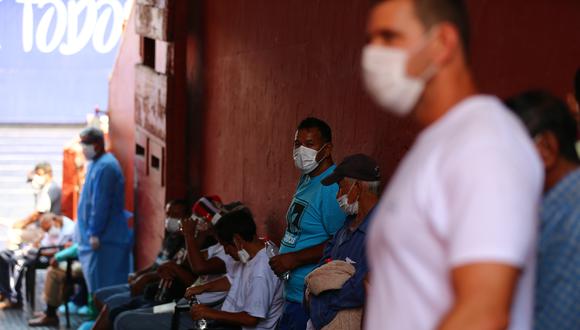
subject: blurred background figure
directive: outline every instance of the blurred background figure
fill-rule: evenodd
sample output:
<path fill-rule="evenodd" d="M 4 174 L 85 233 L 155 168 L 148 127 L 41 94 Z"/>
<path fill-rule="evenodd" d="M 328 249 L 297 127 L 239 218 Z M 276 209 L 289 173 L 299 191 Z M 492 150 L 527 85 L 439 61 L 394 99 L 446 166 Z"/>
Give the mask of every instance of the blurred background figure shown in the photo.
<path fill-rule="evenodd" d="M 538 255 L 535 298 L 535 317 L 534 328 L 539 330 L 576 329 L 580 326 L 580 172 L 580 162 L 575 149 L 577 134 L 577 123 L 564 102 L 548 93 L 541 91 L 530 91 L 511 98 L 506 103 L 521 118 L 533 139 L 544 165 L 545 173 L 544 195 L 540 215 L 540 233 L 538 245 Z"/>
<path fill-rule="evenodd" d="M 57 214 L 61 214 L 61 188 L 59 184 L 53 180 L 53 173 L 52 166 L 47 162 L 41 162 L 36 165 L 33 171 L 29 173 L 27 180 L 32 186 L 34 197 L 34 209 L 29 215 L 13 224 L 13 228 L 21 231 L 16 233 L 14 243 L 29 242 L 37 238 L 40 233 L 38 230 L 37 222 L 42 214 L 46 212 Z"/>
<path fill-rule="evenodd" d="M 90 161 L 80 199 L 78 210 L 78 222 L 79 240 L 78 255 L 90 294 L 103 287 L 126 283 L 129 271 L 129 259 L 131 244 L 131 238 L 127 221 L 127 215 L 124 210 L 125 197 L 124 184 L 124 177 L 119 164 L 115 157 L 110 153 L 105 151 L 105 141 L 103 131 L 97 128 L 89 127 L 80 132 L 80 136 L 82 148 L 86 159 Z"/>

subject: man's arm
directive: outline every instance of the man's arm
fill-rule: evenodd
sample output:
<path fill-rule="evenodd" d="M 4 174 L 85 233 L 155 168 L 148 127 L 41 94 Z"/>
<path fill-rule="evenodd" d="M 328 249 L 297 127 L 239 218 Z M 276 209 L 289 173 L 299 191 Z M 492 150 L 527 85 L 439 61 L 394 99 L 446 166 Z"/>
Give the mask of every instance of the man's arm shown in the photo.
<path fill-rule="evenodd" d="M 183 232 L 189 261 L 193 272 L 198 275 L 207 274 L 221 274 L 226 273 L 226 267 L 224 262 L 218 258 L 214 258 L 206 259 L 208 255 L 205 255 L 200 251 L 198 242 L 194 236 L 196 223 L 190 219 L 182 219 Z"/>
<path fill-rule="evenodd" d="M 452 281 L 455 298 L 455 304 L 439 325 L 438 330 L 456 330 L 465 329 L 480 330 L 505 329 L 509 323 L 510 309 L 517 280 L 520 274 L 520 270 L 508 265 L 496 263 L 478 263 L 457 267 L 452 270 Z"/>
<path fill-rule="evenodd" d="M 112 193 L 118 178 L 117 178 L 115 169 L 109 164 L 105 164 L 100 170 L 98 174 L 95 178 L 96 182 L 93 183 L 92 187 L 94 190 L 92 193 L 92 205 L 91 212 L 88 219 L 88 228 L 89 236 L 100 238 L 104 231 L 110 218 L 112 205 Z"/>
<path fill-rule="evenodd" d="M 200 285 L 189 287 L 186 291 L 184 295 L 186 299 L 190 299 L 193 295 L 197 295 L 206 292 L 222 292 L 229 291 L 231 284 L 227 277 L 225 276 L 220 278 L 213 281 Z"/>
<path fill-rule="evenodd" d="M 195 275 L 188 270 L 172 261 L 169 261 L 159 266 L 157 270 L 157 274 L 163 279 L 170 280 L 177 278 L 183 283 L 187 285 L 191 284 L 195 279 Z"/>
<path fill-rule="evenodd" d="M 142 294 L 146 285 L 157 281 L 160 279 L 159 275 L 155 272 L 150 272 L 141 275 L 132 282 L 130 284 L 131 295 L 136 296 Z"/>
<path fill-rule="evenodd" d="M 29 225 L 29 224 L 33 223 L 39 219 L 40 213 L 41 212 L 35 211 L 33 212 L 23 219 L 17 221 L 13 224 L 13 228 L 18 229 L 22 229 Z"/>
<path fill-rule="evenodd" d="M 255 327 L 259 323 L 261 319 L 256 317 L 252 316 L 246 312 L 240 312 L 234 313 L 213 309 L 209 307 L 202 305 L 193 305 L 190 312 L 193 320 L 198 320 L 203 318 L 208 319 L 214 320 L 225 323 L 233 325 L 237 325 L 245 327 Z"/>
<path fill-rule="evenodd" d="M 282 274 L 286 272 L 297 268 L 301 266 L 311 264 L 315 264 L 319 262 L 322 257 L 325 246 L 327 242 L 326 242 L 298 251 L 278 255 L 271 258 L 269 263 L 273 271 L 278 275 Z"/>

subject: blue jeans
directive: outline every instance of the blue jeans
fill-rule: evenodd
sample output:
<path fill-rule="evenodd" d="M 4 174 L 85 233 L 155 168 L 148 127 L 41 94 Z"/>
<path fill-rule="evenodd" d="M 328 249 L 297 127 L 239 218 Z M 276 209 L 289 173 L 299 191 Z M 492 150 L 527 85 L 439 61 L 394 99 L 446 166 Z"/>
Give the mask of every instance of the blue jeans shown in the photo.
<path fill-rule="evenodd" d="M 96 299 L 101 302 L 101 303 L 106 304 L 108 299 L 113 296 L 119 294 L 128 294 L 129 297 L 130 295 L 130 289 L 128 284 L 118 284 L 120 285 L 115 285 L 101 288 L 97 290 L 94 294 Z"/>
<path fill-rule="evenodd" d="M 283 313 L 278 325 L 278 330 L 305 330 L 308 320 L 308 316 L 302 305 L 303 304 L 287 301 L 286 299 Z"/>

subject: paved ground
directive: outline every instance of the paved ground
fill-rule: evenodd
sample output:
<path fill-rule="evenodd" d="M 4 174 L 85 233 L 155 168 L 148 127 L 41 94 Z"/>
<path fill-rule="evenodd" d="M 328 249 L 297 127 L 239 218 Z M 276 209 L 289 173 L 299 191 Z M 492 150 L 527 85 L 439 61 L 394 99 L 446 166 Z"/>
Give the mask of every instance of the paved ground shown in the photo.
<path fill-rule="evenodd" d="M 41 126 L 0 126 L 0 218 L 12 219 L 25 217 L 33 208 L 33 197 L 30 185 L 26 183 L 26 176 L 36 163 L 43 161 L 49 161 L 53 167 L 54 177 L 57 182 L 62 182 L 62 152 L 63 146 L 74 138 L 82 127 L 59 126 L 55 127 Z M 26 322 L 32 315 L 28 305 L 22 310 L 0 311 L 0 329 L 6 330 L 29 329 Z M 45 307 L 42 297 L 42 290 L 45 271 L 37 270 L 36 310 L 41 312 Z M 83 319 L 75 315 L 71 320 L 73 329 L 77 328 Z M 60 328 L 65 330 L 65 319 L 62 315 Z M 0 236 L 4 236 L 5 229 L 1 231 Z M 36 328 L 40 329 L 50 329 L 48 328 Z"/>
<path fill-rule="evenodd" d="M 34 329 L 45 330 L 52 329 L 50 330 L 59 329 L 66 329 L 66 321 L 64 315 L 60 316 L 60 328 L 52 327 L 43 327 L 31 328 L 27 326 L 28 319 L 32 317 L 33 312 L 31 311 L 28 303 L 26 303 L 24 309 L 20 310 L 16 310 L 0 311 L 0 329 L 7 330 Z M 37 270 L 37 276 L 36 299 L 35 303 L 36 311 L 43 311 L 46 306 L 42 298 L 43 286 L 46 270 Z M 71 315 L 71 329 L 77 329 L 80 324 L 84 321 L 84 318 L 77 315 Z"/>

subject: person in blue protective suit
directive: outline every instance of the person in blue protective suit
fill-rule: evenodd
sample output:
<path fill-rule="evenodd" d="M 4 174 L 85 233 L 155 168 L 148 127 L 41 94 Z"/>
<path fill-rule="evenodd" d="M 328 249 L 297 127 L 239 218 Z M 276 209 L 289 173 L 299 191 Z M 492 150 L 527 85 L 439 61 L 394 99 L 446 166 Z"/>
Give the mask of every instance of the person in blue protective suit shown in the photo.
<path fill-rule="evenodd" d="M 105 151 L 104 135 L 100 129 L 89 127 L 80 132 L 80 136 L 83 152 L 89 163 L 84 185 L 81 194 L 78 207 L 78 228 L 79 234 L 78 255 L 90 294 L 103 287 L 124 283 L 127 280 L 130 266 L 129 258 L 131 241 L 127 219 L 127 215 L 124 209 L 124 177 L 117 159 L 110 153 Z"/>

